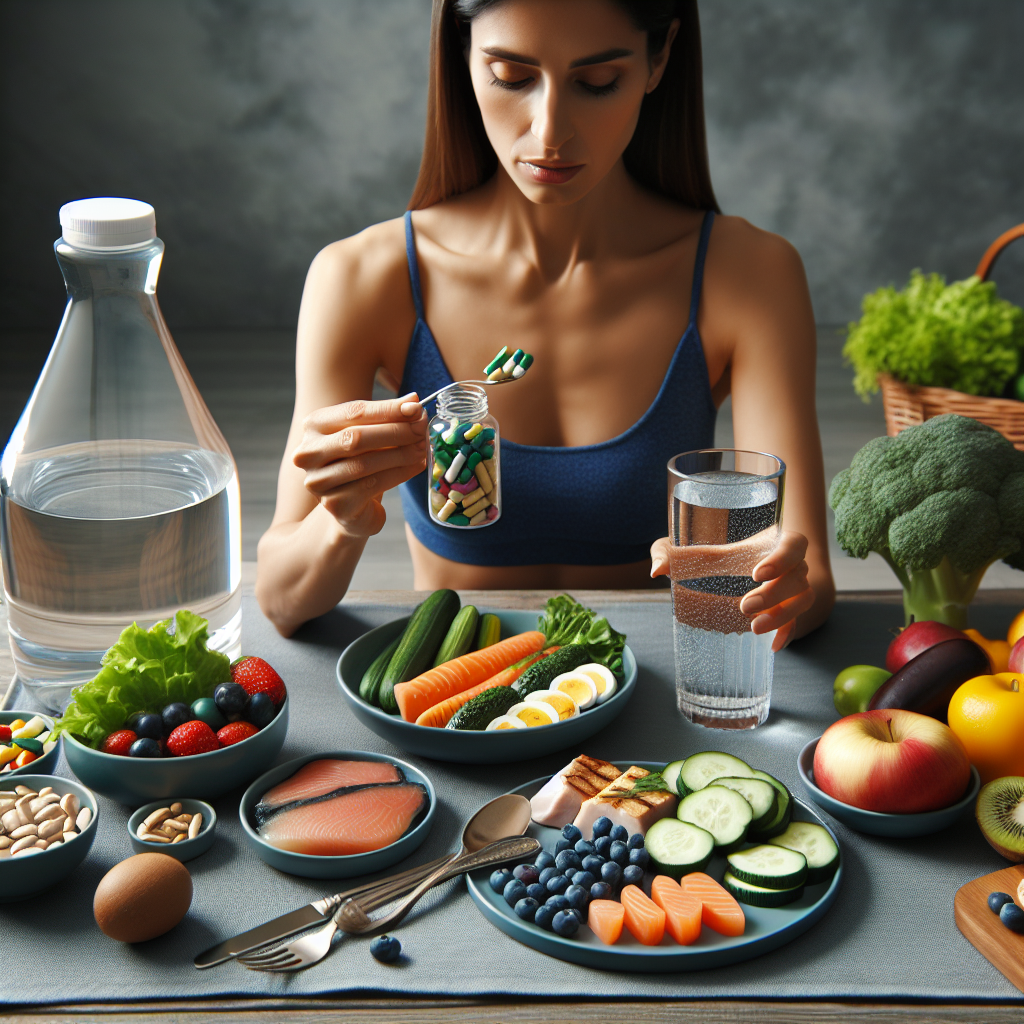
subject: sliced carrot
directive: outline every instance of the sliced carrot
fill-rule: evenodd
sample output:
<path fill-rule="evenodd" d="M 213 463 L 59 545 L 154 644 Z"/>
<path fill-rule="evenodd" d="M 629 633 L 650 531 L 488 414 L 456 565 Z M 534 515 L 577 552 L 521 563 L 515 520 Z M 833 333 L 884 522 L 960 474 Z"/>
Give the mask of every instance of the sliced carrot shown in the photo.
<path fill-rule="evenodd" d="M 744 934 L 745 918 L 743 910 L 735 899 L 717 882 L 708 875 L 701 872 L 693 872 L 682 877 L 679 883 L 682 892 L 700 899 L 702 904 L 702 921 L 710 928 L 724 935 L 736 937 Z"/>
<path fill-rule="evenodd" d="M 676 880 L 666 875 L 657 875 L 653 881 L 651 897 L 654 903 L 666 912 L 666 929 L 675 941 L 681 945 L 690 945 L 700 936 L 702 923 L 702 903 L 699 898 L 684 893 Z"/>
<path fill-rule="evenodd" d="M 665 912 L 646 896 L 640 888 L 634 885 L 627 885 L 621 890 L 620 900 L 624 910 L 624 925 L 636 939 L 643 944 L 651 946 L 658 945 L 664 937 L 666 918 Z"/>
<path fill-rule="evenodd" d="M 444 663 L 427 671 L 411 680 L 394 685 L 394 695 L 402 717 L 412 723 L 424 712 L 436 704 L 483 682 L 522 658 L 541 649 L 545 641 L 544 634 L 538 631 L 529 631 Z"/>
<path fill-rule="evenodd" d="M 481 683 L 432 706 L 417 717 L 416 724 L 426 726 L 443 728 L 457 711 L 472 698 L 489 689 L 499 686 L 511 686 L 530 665 L 546 656 L 547 651 L 532 654 Z"/>
<path fill-rule="evenodd" d="M 609 945 L 615 944 L 620 937 L 623 929 L 625 909 L 621 903 L 611 900 L 598 899 L 590 902 L 588 913 L 588 925 L 601 941 Z"/>

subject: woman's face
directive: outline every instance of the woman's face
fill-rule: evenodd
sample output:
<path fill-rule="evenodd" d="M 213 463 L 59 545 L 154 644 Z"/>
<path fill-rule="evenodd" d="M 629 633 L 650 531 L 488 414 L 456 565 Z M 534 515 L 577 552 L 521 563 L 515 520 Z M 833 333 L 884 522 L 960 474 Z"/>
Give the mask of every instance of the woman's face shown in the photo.
<path fill-rule="evenodd" d="M 652 61 L 648 59 L 646 33 L 636 29 L 623 9 L 610 0 L 505 0 L 473 19 L 468 60 L 474 89 L 488 137 L 502 166 L 527 198 L 538 204 L 569 204 L 587 194 L 617 163 L 633 135 L 643 97 L 660 82 L 670 46 Z"/>

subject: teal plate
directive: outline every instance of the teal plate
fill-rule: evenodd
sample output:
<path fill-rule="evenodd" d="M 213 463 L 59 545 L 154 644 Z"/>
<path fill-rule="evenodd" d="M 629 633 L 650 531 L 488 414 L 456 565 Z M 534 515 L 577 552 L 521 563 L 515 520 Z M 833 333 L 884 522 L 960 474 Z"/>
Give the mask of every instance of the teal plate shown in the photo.
<path fill-rule="evenodd" d="M 589 967 L 618 971 L 659 972 L 695 971 L 725 966 L 757 957 L 790 942 L 816 924 L 833 904 L 841 884 L 842 863 L 831 880 L 807 887 L 801 899 L 782 908 L 758 908 L 741 904 L 746 918 L 745 935 L 729 938 L 704 927 L 698 940 L 690 946 L 679 946 L 667 933 L 660 946 L 643 946 L 626 929 L 615 946 L 604 945 L 585 924 L 573 939 L 567 939 L 517 918 L 502 896 L 490 889 L 488 871 L 479 871 L 467 876 L 468 891 L 486 919 L 514 939 L 552 957 Z M 561 831 L 532 823 L 526 834 L 539 840 L 545 850 L 552 851 Z M 811 822 L 824 826 L 838 844 L 838 839 L 825 822 L 807 805 L 794 798 L 794 820 Z M 726 867 L 724 856 L 715 855 L 706 872 L 720 882 Z M 543 777 L 511 791 L 530 798 L 549 780 Z M 633 764 L 653 770 L 661 770 L 663 762 L 614 762 L 624 770 Z M 647 891 L 652 875 L 648 871 L 644 886 Z"/>
<path fill-rule="evenodd" d="M 16 768 L 3 772 L 0 776 L 0 780 L 17 775 L 29 774 L 36 775 L 44 775 L 51 774 L 57 766 L 61 747 L 61 737 L 59 737 L 52 749 L 21 768 Z M 27 722 L 36 715 L 45 721 L 51 732 L 54 727 L 54 721 L 52 717 L 41 712 L 12 710 L 14 711 L 0 711 L 0 724 L 8 725 L 20 718 Z"/>
<path fill-rule="evenodd" d="M 435 760 L 476 764 L 506 763 L 540 757 L 565 748 L 576 746 L 610 724 L 625 706 L 636 686 L 637 665 L 631 649 L 626 645 L 623 654 L 624 678 L 611 698 L 571 719 L 550 725 L 498 732 L 450 730 L 417 725 L 369 705 L 358 696 L 358 687 L 365 671 L 380 652 L 401 633 L 408 621 L 408 615 L 369 631 L 347 647 L 338 661 L 337 676 L 343 696 L 358 719 L 375 733 L 405 751 Z M 503 611 L 498 613 L 502 626 L 502 638 L 537 628 L 538 612 Z"/>

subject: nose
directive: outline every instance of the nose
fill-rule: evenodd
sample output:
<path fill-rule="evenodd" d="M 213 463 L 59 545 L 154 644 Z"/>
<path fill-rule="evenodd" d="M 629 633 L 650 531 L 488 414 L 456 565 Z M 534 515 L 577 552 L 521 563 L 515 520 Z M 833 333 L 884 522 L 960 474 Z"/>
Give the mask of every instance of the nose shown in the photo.
<path fill-rule="evenodd" d="M 545 75 L 544 87 L 536 92 L 536 103 L 531 128 L 532 133 L 546 150 L 557 151 L 574 136 L 574 130 L 568 108 L 568 100 L 562 90 Z"/>

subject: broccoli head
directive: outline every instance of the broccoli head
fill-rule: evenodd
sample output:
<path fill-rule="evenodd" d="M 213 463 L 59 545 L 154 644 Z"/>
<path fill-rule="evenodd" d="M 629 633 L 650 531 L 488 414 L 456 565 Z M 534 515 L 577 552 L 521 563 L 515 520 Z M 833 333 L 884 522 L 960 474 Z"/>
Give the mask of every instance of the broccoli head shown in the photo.
<path fill-rule="evenodd" d="M 966 625 L 966 611 L 988 566 L 1000 559 L 1017 569 L 1024 569 L 1024 454 L 996 431 L 976 420 L 952 414 L 936 417 L 891 437 L 874 438 L 855 455 L 849 468 L 839 473 L 832 482 L 828 501 L 835 513 L 837 540 L 848 554 L 864 559 L 873 550 L 886 558 L 904 587 L 904 605 L 907 618 L 940 620 L 961 629 Z"/>

